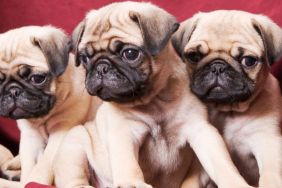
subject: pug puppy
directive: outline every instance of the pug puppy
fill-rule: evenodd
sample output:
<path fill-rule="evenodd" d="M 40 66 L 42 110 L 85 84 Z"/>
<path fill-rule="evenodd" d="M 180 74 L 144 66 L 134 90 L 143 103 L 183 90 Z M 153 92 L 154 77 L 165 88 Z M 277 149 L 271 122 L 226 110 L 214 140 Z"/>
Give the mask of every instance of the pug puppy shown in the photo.
<path fill-rule="evenodd" d="M 222 134 L 237 167 L 250 185 L 266 188 L 278 188 L 282 187 L 282 141 L 279 126 L 281 119 L 282 112 L 281 95 L 278 81 L 270 74 L 270 66 L 281 57 L 282 51 L 282 32 L 281 28 L 265 16 L 239 11 L 232 11 L 221 10 L 213 12 L 197 14 L 181 24 L 180 28 L 173 38 L 173 44 L 176 50 L 187 65 L 187 70 L 190 77 L 188 84 L 195 95 L 209 106 L 210 114 L 210 120 Z M 206 177 L 202 177 L 203 187 L 215 187 L 211 181 Z"/>
<path fill-rule="evenodd" d="M 98 110 L 95 121 L 87 123 L 85 127 L 79 126 L 71 130 L 62 144 L 54 165 L 55 177 L 55 183 L 57 187 L 132 187 L 147 188 L 151 187 L 162 188 L 173 188 L 180 187 L 189 170 L 193 156 L 194 151 L 213 180 L 222 187 L 249 187 L 240 175 L 231 161 L 221 136 L 215 128 L 209 124 L 206 108 L 188 89 L 185 67 L 175 52 L 170 41 L 171 36 L 177 29 L 179 25 L 174 17 L 165 11 L 149 3 L 127 2 L 109 4 L 97 10 L 90 11 L 85 18 L 78 26 L 72 35 L 77 65 L 83 64 L 86 71 L 86 89 L 91 95 L 100 97 L 104 102 Z M 221 175 L 227 175 L 224 179 Z"/>
<path fill-rule="evenodd" d="M 33 181 L 49 185 L 53 182 L 52 166 L 54 157 L 62 140 L 70 128 L 94 118 L 96 99 L 88 95 L 83 86 L 84 74 L 82 69 L 76 69 L 74 72 L 73 56 L 69 57 L 70 45 L 70 40 L 62 30 L 49 26 L 29 26 L 11 30 L 0 35 L 0 76 L 0 115 L 17 120 L 18 126 L 21 132 L 20 148 L 19 150 L 21 169 L 21 182 L 17 187 L 23 187 L 27 182 Z M 69 61 L 72 63 L 67 67 Z M 1 188 L 5 185 L 0 185 Z"/>

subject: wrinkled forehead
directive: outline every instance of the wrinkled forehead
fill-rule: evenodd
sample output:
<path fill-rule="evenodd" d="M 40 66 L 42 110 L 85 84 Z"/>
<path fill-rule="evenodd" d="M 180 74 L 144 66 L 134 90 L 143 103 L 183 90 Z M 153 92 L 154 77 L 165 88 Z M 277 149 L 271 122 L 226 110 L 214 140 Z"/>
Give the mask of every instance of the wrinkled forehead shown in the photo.
<path fill-rule="evenodd" d="M 233 13 L 227 13 L 225 14 L 215 14 L 207 15 L 199 19 L 197 26 L 191 38 L 190 42 L 202 41 L 206 42 L 211 49 L 219 50 L 223 48 L 226 48 L 221 50 L 227 50 L 231 48 L 235 45 L 242 45 L 246 48 L 250 48 L 255 45 L 262 49 L 263 49 L 263 43 L 261 38 L 254 28 L 250 16 Z"/>
<path fill-rule="evenodd" d="M 139 46 L 143 45 L 143 40 L 140 28 L 138 26 L 129 16 L 130 10 L 126 9 L 104 9 L 96 11 L 92 11 L 87 15 L 86 20 L 85 29 L 81 41 L 79 45 L 79 49 L 84 48 L 87 44 L 92 46 L 95 51 L 99 51 L 107 49 L 110 49 L 114 51 L 116 41 L 132 44 Z"/>
<path fill-rule="evenodd" d="M 39 48 L 32 44 L 31 40 L 31 36 L 18 33 L 9 34 L 1 34 L 0 37 L 0 50 L 0 70 L 2 71 L 14 69 L 24 64 L 24 65 L 28 65 L 32 67 L 36 66 L 40 69 L 44 70 L 48 70 L 48 66 L 46 62 L 45 56 Z"/>

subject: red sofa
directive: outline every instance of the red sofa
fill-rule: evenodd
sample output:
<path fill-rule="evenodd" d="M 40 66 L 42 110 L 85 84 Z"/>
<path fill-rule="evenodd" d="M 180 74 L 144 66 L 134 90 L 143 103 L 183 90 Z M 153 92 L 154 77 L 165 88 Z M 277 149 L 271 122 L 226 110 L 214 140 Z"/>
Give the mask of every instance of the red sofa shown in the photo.
<path fill-rule="evenodd" d="M 1 20 L 0 27 L 0 32 L 4 32 L 10 29 L 27 25 L 42 25 L 51 24 L 64 29 L 69 33 L 73 30 L 77 23 L 82 20 L 86 12 L 92 9 L 98 8 L 114 1 L 106 0 L 86 0 L 82 1 L 70 0 L 59 1 L 55 0 L 50 0 L 46 1 L 42 0 L 31 0 L 27 1 L 9 0 L 0 0 L 0 16 Z M 181 21 L 200 11 L 210 11 L 218 9 L 236 9 L 248 11 L 254 13 L 265 14 L 271 18 L 282 27 L 282 3 L 278 0 L 259 0 L 253 1 L 239 0 L 235 1 L 223 0 L 200 0 L 202 1 L 196 0 L 150 0 L 154 3 L 165 9 L 176 16 Z M 7 146 L 15 153 L 17 152 L 18 148 L 19 133 L 17 129 L 14 121 L 8 120 L 0 117 L 0 143 Z M 275 64 L 272 69 L 273 74 L 282 82 L 282 61 Z"/>

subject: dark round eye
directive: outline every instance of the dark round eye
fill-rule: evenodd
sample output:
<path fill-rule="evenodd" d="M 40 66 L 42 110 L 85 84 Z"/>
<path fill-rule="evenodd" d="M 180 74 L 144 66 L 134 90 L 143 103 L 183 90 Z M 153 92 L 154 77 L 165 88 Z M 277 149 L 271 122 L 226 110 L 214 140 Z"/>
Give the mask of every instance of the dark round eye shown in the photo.
<path fill-rule="evenodd" d="M 79 62 L 85 65 L 89 62 L 90 58 L 86 55 L 84 54 L 80 54 L 79 57 Z"/>
<path fill-rule="evenodd" d="M 127 49 L 123 51 L 122 56 L 128 60 L 133 61 L 137 59 L 138 59 L 139 55 L 140 54 L 138 50 L 130 48 L 131 49 Z"/>
<path fill-rule="evenodd" d="M 200 61 L 203 57 L 203 55 L 199 52 L 194 52 L 196 51 L 192 52 L 191 52 L 184 54 L 185 59 L 192 63 L 196 63 Z"/>
<path fill-rule="evenodd" d="M 46 75 L 36 74 L 37 75 L 32 75 L 30 79 L 33 84 L 38 85 L 43 84 L 46 80 Z"/>
<path fill-rule="evenodd" d="M 255 66 L 256 65 L 258 61 L 257 58 L 250 56 L 244 56 L 243 58 L 242 56 L 241 63 L 242 65 L 249 68 Z"/>

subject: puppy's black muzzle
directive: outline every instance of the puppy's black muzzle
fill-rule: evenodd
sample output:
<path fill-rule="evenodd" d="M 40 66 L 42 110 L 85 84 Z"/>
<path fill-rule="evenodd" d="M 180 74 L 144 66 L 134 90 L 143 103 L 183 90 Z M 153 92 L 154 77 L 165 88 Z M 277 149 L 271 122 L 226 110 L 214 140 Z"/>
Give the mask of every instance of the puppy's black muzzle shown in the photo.
<path fill-rule="evenodd" d="M 19 84 L 15 82 L 10 82 L 3 86 L 0 93 L 0 104 L 1 106 L 0 111 L 0 115 L 14 119 L 30 118 L 34 118 L 42 116 L 47 114 L 52 108 L 55 102 L 55 97 L 46 94 L 34 88 L 33 90 L 29 88 L 24 87 Z"/>
<path fill-rule="evenodd" d="M 129 102 L 134 100 L 138 98 L 144 94 L 145 81 L 135 70 L 131 68 L 124 62 L 120 62 L 120 63 L 113 61 L 109 59 L 104 58 L 96 61 L 92 66 L 87 68 L 86 83 L 86 88 L 89 94 L 100 97 L 101 99 L 106 101 L 125 102 Z"/>
<path fill-rule="evenodd" d="M 206 65 L 196 70 L 192 76 L 191 88 L 192 92 L 196 94 L 199 98 L 205 102 L 210 102 L 224 104 L 228 103 L 241 102 L 247 100 L 251 95 L 254 90 L 254 82 L 250 79 L 247 76 L 244 72 L 239 72 L 237 71 L 225 61 L 220 59 L 217 59 L 212 61 Z"/>

